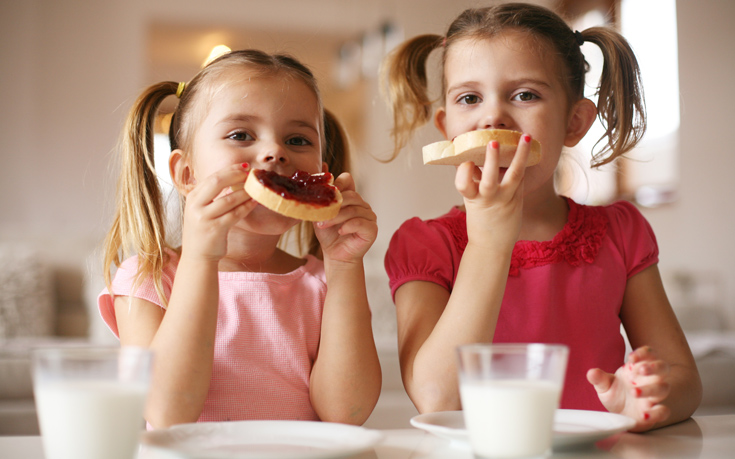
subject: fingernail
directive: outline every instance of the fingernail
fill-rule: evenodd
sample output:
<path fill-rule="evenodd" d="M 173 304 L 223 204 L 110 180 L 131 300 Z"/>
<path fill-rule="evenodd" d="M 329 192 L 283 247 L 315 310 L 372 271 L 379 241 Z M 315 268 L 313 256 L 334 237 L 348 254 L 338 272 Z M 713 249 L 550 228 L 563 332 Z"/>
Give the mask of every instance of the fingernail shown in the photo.
<path fill-rule="evenodd" d="M 530 143 L 531 141 L 531 136 L 526 134 L 526 135 L 523 136 L 523 140 L 527 143 Z"/>
<path fill-rule="evenodd" d="M 241 166 L 245 169 L 248 169 L 250 167 L 249 163 L 245 162 L 244 164 L 243 162 Z"/>
<path fill-rule="evenodd" d="M 644 414 L 644 420 L 648 420 L 650 418 L 650 414 L 647 412 L 645 413 Z"/>
<path fill-rule="evenodd" d="M 640 397 L 642 393 L 642 392 L 641 388 L 637 387 L 636 386 L 635 391 L 636 397 Z"/>
<path fill-rule="evenodd" d="M 499 142 L 494 140 L 492 141 L 491 142 L 491 148 L 496 149 L 500 148 L 499 147 Z"/>

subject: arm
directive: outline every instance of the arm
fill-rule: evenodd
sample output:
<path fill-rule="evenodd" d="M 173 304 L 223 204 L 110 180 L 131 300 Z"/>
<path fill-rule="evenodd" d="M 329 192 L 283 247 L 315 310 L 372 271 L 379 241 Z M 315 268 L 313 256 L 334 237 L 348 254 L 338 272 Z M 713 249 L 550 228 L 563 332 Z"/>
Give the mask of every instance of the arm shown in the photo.
<path fill-rule="evenodd" d="M 683 332 L 667 299 L 657 265 L 652 265 L 628 280 L 621 310 L 621 318 L 634 351 L 629 357 L 627 363 L 612 375 L 598 369 L 590 370 L 587 377 L 595 387 L 604 406 L 610 411 L 627 415 L 638 421 L 633 431 L 643 431 L 679 422 L 691 416 L 701 402 L 702 388 L 699 373 Z"/>
<path fill-rule="evenodd" d="M 213 358 L 214 333 L 216 328 L 218 295 L 217 269 L 182 259 L 178 268 L 168 308 L 165 312 L 158 306 L 144 300 L 130 297 L 116 297 L 115 302 L 115 312 L 122 345 L 136 345 L 150 348 L 154 353 L 154 378 L 151 385 L 146 410 L 146 419 L 153 426 L 159 428 L 185 422 L 195 422 L 200 415 L 209 387 Z"/>
<path fill-rule="evenodd" d="M 226 254 L 228 232 L 234 223 L 244 217 L 254 206 L 243 190 L 215 199 L 225 188 L 245 181 L 246 170 L 238 166 L 221 171 L 204 180 L 194 189 L 188 190 L 182 244 L 183 248 L 167 309 L 164 313 L 160 307 L 144 300 L 119 296 L 115 301 L 115 312 L 122 345 L 134 345 L 148 347 L 154 351 L 154 374 L 146 409 L 146 418 L 151 425 L 158 428 L 180 423 L 197 421 L 209 388 L 212 367 L 219 295 L 218 290 L 218 262 Z"/>
<path fill-rule="evenodd" d="M 310 384 L 310 393 L 312 405 L 322 421 L 340 422 L 361 425 L 368 418 L 377 402 L 381 389 L 382 375 L 372 332 L 371 315 L 366 290 L 363 257 L 377 236 L 376 217 L 370 207 L 356 192 L 351 176 L 345 172 L 335 182 L 343 194 L 343 204 L 339 214 L 335 219 L 317 224 L 315 230 L 323 249 L 326 275 L 328 288 L 323 311 L 319 351 L 312 369 Z"/>
<path fill-rule="evenodd" d="M 428 282 L 410 282 L 403 285 L 396 291 L 395 299 L 397 311 L 399 354 L 403 380 L 408 394 L 420 412 L 460 409 L 456 363 L 456 347 L 463 344 L 479 342 L 492 342 L 505 288 L 513 248 L 520 230 L 525 164 L 530 147 L 530 140 L 522 141 L 511 165 L 502 180 L 498 181 L 498 142 L 492 142 L 488 147 L 481 180 L 476 179 L 480 171 L 470 163 L 463 164 L 457 169 L 456 187 L 464 199 L 467 215 L 468 243 L 462 256 L 456 280 L 451 294 L 442 287 Z"/>

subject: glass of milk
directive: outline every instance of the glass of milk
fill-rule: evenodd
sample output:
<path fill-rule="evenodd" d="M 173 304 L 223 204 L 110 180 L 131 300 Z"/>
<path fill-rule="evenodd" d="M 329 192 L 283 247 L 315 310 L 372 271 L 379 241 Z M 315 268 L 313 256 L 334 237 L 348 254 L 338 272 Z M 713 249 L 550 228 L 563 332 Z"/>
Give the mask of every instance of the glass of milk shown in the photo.
<path fill-rule="evenodd" d="M 46 459 L 132 459 L 137 455 L 139 436 L 145 425 L 143 414 L 151 376 L 152 354 L 148 349 L 129 347 L 102 348 L 74 348 L 37 349 L 33 354 L 33 365 L 34 394 Z"/>
<path fill-rule="evenodd" d="M 484 458 L 528 458 L 545 457 L 551 454 L 554 415 L 559 403 L 567 364 L 568 347 L 563 345 L 531 344 L 473 344 L 458 347 L 460 393 L 465 423 L 475 457 Z"/>

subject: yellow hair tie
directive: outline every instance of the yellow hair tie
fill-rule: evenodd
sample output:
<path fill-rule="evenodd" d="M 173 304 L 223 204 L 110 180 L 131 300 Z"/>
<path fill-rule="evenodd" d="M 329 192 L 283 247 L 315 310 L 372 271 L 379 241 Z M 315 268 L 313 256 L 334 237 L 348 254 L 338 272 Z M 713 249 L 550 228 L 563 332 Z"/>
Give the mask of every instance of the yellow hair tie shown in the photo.
<path fill-rule="evenodd" d="M 176 92 L 176 96 L 177 98 L 181 98 L 181 96 L 184 90 L 185 90 L 186 84 L 185 82 L 179 82 L 178 87 Z"/>

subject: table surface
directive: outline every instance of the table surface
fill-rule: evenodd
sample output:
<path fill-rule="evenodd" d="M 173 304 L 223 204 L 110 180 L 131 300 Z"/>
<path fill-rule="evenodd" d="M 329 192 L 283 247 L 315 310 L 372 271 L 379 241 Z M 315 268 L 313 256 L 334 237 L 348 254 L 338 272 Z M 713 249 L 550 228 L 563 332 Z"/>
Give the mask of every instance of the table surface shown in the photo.
<path fill-rule="evenodd" d="M 698 416 L 678 424 L 643 434 L 622 433 L 581 449 L 554 452 L 552 458 L 593 458 L 597 459 L 618 457 L 639 459 L 660 458 L 722 458 L 735 456 L 735 415 L 722 415 L 718 416 Z M 356 459 L 404 459 L 473 458 L 471 451 L 457 447 L 446 440 L 418 429 L 398 429 L 396 430 L 383 430 L 384 439 L 371 450 L 352 457 Z M 0 436 L 0 458 L 5 459 L 44 459 L 40 436 Z M 161 455 L 143 450 L 138 459 L 158 459 Z"/>

